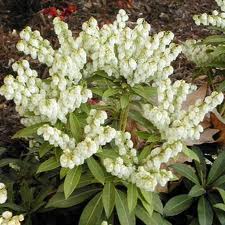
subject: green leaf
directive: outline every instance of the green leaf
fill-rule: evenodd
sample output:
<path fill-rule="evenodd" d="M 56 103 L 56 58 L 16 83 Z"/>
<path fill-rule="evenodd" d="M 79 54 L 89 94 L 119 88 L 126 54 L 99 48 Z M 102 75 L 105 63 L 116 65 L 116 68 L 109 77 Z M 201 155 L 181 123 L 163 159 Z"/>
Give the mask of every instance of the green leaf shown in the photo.
<path fill-rule="evenodd" d="M 153 209 L 161 214 L 163 214 L 163 206 L 162 202 L 158 193 L 152 193 L 153 197 L 153 201 L 152 199 L 153 203 Z"/>
<path fill-rule="evenodd" d="M 154 97 L 155 96 L 157 92 L 155 87 L 145 86 L 145 87 L 141 85 L 135 85 L 137 86 L 132 87 L 132 89 L 134 92 L 135 93 L 142 97 L 146 100 L 151 103 L 153 102 L 152 97 Z"/>
<path fill-rule="evenodd" d="M 143 148 L 138 156 L 139 161 L 141 161 L 145 159 L 146 159 L 146 157 L 150 154 L 152 147 L 152 145 L 147 145 L 147 146 Z"/>
<path fill-rule="evenodd" d="M 154 130 L 155 129 L 151 122 L 145 118 L 143 116 L 140 112 L 132 110 L 130 110 L 129 113 L 129 118 L 130 118 L 135 121 L 139 123 L 139 124 L 143 126 L 150 131 Z"/>
<path fill-rule="evenodd" d="M 113 184 L 114 183 L 108 182 L 106 182 L 104 186 L 102 197 L 103 204 L 104 208 L 107 218 L 109 218 L 111 216 L 115 203 L 115 188 Z"/>
<path fill-rule="evenodd" d="M 213 212 L 209 202 L 208 201 L 203 195 L 199 200 L 198 203 L 198 209 L 197 207 L 198 215 L 198 220 L 200 225 L 212 225 L 213 221 Z"/>
<path fill-rule="evenodd" d="M 94 183 L 98 183 L 98 182 L 89 171 L 86 173 L 82 174 L 82 175 L 79 182 L 77 187 L 80 187 L 78 188 L 83 187 Z"/>
<path fill-rule="evenodd" d="M 44 162 L 42 163 L 41 164 L 38 168 L 37 173 L 39 173 L 52 170 L 58 168 L 60 165 L 59 161 L 58 163 L 55 157 L 52 157 L 50 158 Z"/>
<path fill-rule="evenodd" d="M 142 189 L 140 189 L 141 193 L 145 200 L 145 201 L 151 205 L 153 200 L 153 197 L 152 192 L 146 191 Z"/>
<path fill-rule="evenodd" d="M 23 207 L 19 205 L 12 203 L 3 203 L 5 204 L 1 204 L 1 208 L 6 208 L 10 209 L 14 211 L 21 212 L 26 212 L 26 209 Z"/>
<path fill-rule="evenodd" d="M 118 216 L 120 223 L 120 224 L 127 225 L 134 225 L 135 223 L 134 224 L 135 219 L 133 214 L 129 213 L 129 211 L 125 194 L 122 192 L 118 190 L 117 189 L 115 193 L 116 199 L 116 208 Z"/>
<path fill-rule="evenodd" d="M 214 188 L 215 187 L 221 187 L 225 189 L 225 175 L 224 175 L 220 177 L 213 183 Z"/>
<path fill-rule="evenodd" d="M 40 146 L 39 150 L 39 154 L 40 158 L 41 158 L 54 147 L 47 142 L 45 142 Z"/>
<path fill-rule="evenodd" d="M 64 183 L 64 190 L 66 200 L 69 196 L 70 196 L 77 186 L 79 182 L 81 174 L 81 166 L 78 166 L 74 168 L 70 170 L 69 170 L 66 176 Z"/>
<path fill-rule="evenodd" d="M 21 163 L 21 160 L 20 160 L 13 158 L 3 158 L 5 159 L 1 159 L 0 162 L 0 168 L 8 165 L 11 163 Z"/>
<path fill-rule="evenodd" d="M 190 207 L 192 203 L 192 198 L 189 196 L 185 194 L 180 194 L 182 195 L 178 195 L 170 199 L 166 204 L 164 208 L 164 215 L 168 216 L 172 216 L 177 215 L 184 211 Z"/>
<path fill-rule="evenodd" d="M 69 116 L 69 121 L 70 129 L 72 133 L 73 136 L 77 142 L 80 142 L 82 137 L 82 131 L 80 123 L 78 119 L 74 113 L 70 113 Z"/>
<path fill-rule="evenodd" d="M 61 168 L 60 171 L 60 179 L 63 179 L 66 175 L 70 169 L 68 168 Z"/>
<path fill-rule="evenodd" d="M 97 154 L 95 154 L 95 155 L 103 159 L 108 158 L 114 159 L 115 160 L 119 157 L 118 153 L 116 153 L 115 149 L 102 149 L 100 152 L 99 150 Z"/>
<path fill-rule="evenodd" d="M 191 189 L 188 195 L 191 197 L 197 197 L 202 195 L 206 192 L 204 188 L 198 185 L 194 185 Z"/>
<path fill-rule="evenodd" d="M 119 90 L 117 89 L 110 88 L 108 89 L 104 92 L 102 97 L 105 98 L 106 98 L 110 97 L 119 93 Z"/>
<path fill-rule="evenodd" d="M 225 203 L 225 190 L 224 190 L 220 188 L 216 188 L 219 192 L 222 198 L 224 203 Z"/>
<path fill-rule="evenodd" d="M 179 164 L 174 164 L 169 167 L 171 167 L 176 170 L 176 172 L 185 177 L 191 181 L 196 184 L 199 184 L 199 181 L 197 176 L 196 175 L 195 170 L 191 167 L 187 165 L 183 164 L 181 164 L 177 163 Z"/>
<path fill-rule="evenodd" d="M 146 224 L 144 225 L 161 225 L 163 224 L 163 220 L 159 213 L 153 213 L 153 214 L 151 217 L 142 206 L 138 205 L 137 206 L 135 210 L 135 213 L 138 218 Z"/>
<path fill-rule="evenodd" d="M 209 172 L 207 180 L 207 184 L 211 184 L 212 183 L 225 172 L 225 168 L 224 164 L 225 158 L 225 152 L 223 152 L 219 154 L 217 158 L 214 162 Z"/>
<path fill-rule="evenodd" d="M 79 225 L 92 225 L 96 224 L 101 216 L 103 208 L 102 201 L 102 193 L 99 193 L 87 204 L 82 213 L 79 221 Z"/>
<path fill-rule="evenodd" d="M 23 138 L 30 137 L 37 133 L 37 130 L 46 123 L 42 123 L 44 122 L 40 123 L 24 128 L 20 130 L 14 135 L 13 135 L 12 139 L 19 138 Z"/>
<path fill-rule="evenodd" d="M 225 37 L 222 35 L 213 35 L 206 37 L 202 42 L 205 44 L 223 44 L 225 41 Z"/>
<path fill-rule="evenodd" d="M 92 157 L 91 157 L 86 160 L 88 167 L 93 175 L 100 183 L 104 184 L 105 178 L 104 172 L 102 168 L 96 160 Z"/>
<path fill-rule="evenodd" d="M 161 139 L 161 135 L 159 134 L 150 134 L 147 140 L 147 142 L 152 143 L 159 142 Z"/>
<path fill-rule="evenodd" d="M 121 109 L 125 109 L 128 105 L 129 104 L 129 100 L 130 96 L 128 94 L 124 94 L 120 97 L 120 101 Z"/>
<path fill-rule="evenodd" d="M 185 147 L 183 151 L 185 155 L 191 159 L 196 161 L 199 162 L 200 162 L 200 160 L 198 156 L 195 152 L 194 150 L 193 152 L 193 150 L 186 147 Z"/>
<path fill-rule="evenodd" d="M 222 210 L 225 211 L 225 204 L 221 203 L 217 203 L 219 204 L 215 204 L 213 205 L 214 207 Z"/>
<path fill-rule="evenodd" d="M 85 188 L 76 189 L 66 200 L 63 192 L 57 192 L 49 201 L 45 208 L 52 208 L 50 207 L 57 208 L 68 208 L 81 203 L 89 198 L 96 193 L 102 189 L 100 188 L 94 187 L 90 189 L 89 187 L 85 187 Z"/>
<path fill-rule="evenodd" d="M 128 184 L 127 195 L 127 199 L 129 212 L 132 212 L 135 208 L 137 204 L 138 195 L 137 188 L 135 184 L 130 183 Z"/>
<path fill-rule="evenodd" d="M 197 154 L 200 161 L 201 162 L 195 161 L 194 161 L 198 176 L 201 182 L 201 184 L 205 185 L 206 179 L 206 165 L 205 158 L 202 152 L 199 148 L 195 147 L 193 147 L 192 150 Z"/>

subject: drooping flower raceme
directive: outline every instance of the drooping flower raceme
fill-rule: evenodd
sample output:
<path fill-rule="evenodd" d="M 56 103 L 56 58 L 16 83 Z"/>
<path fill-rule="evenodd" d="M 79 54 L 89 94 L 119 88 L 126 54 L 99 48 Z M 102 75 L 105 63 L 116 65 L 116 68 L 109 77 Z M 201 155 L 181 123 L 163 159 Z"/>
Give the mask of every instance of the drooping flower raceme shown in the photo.
<path fill-rule="evenodd" d="M 149 36 L 150 25 L 142 19 L 138 19 L 136 25 L 133 29 L 126 26 L 128 16 L 124 10 L 120 10 L 114 23 L 98 27 L 97 21 L 93 18 L 83 24 L 82 30 L 77 38 L 72 38 L 72 32 L 68 29 L 68 25 L 58 18 L 53 19 L 54 29 L 59 41 L 60 46 L 57 50 L 53 49 L 48 41 L 42 38 L 39 32 L 26 27 L 20 34 L 22 40 L 16 45 L 19 50 L 44 64 L 49 68 L 49 77 L 45 79 L 39 78 L 37 72 L 30 67 L 28 61 L 22 60 L 13 64 L 13 69 L 19 76 L 10 75 L 5 78 L 4 84 L 0 89 L 0 94 L 4 95 L 8 100 L 14 100 L 17 110 L 22 118 L 21 122 L 26 126 L 43 122 L 47 122 L 37 130 L 37 134 L 41 136 L 53 146 L 63 150 L 60 158 L 61 167 L 70 168 L 84 164 L 86 159 L 103 150 L 107 151 L 108 147 L 115 152 L 114 157 L 104 157 L 102 162 L 108 173 L 135 184 L 139 187 L 152 192 L 158 184 L 163 186 L 174 177 L 172 173 L 161 166 L 182 151 L 187 139 L 197 139 L 203 129 L 199 124 L 203 119 L 205 114 L 221 103 L 223 96 L 215 92 L 202 103 L 197 102 L 187 110 L 183 110 L 182 104 L 186 97 L 197 88 L 182 81 L 172 83 L 168 77 L 174 72 L 171 63 L 181 51 L 182 47 L 171 42 L 174 35 L 170 32 L 162 32 Z M 155 105 L 143 103 L 143 109 L 140 113 L 159 130 L 163 144 L 153 149 L 145 159 L 140 160 L 129 132 L 119 130 L 113 118 L 109 118 L 106 111 L 91 109 L 86 119 L 86 123 L 82 129 L 81 140 L 75 140 L 67 130 L 68 113 L 82 113 L 81 105 L 86 103 L 93 95 L 91 89 L 93 84 L 88 80 L 99 71 L 104 71 L 107 76 L 118 83 L 125 83 L 131 90 L 135 85 L 152 86 L 156 88 L 158 97 Z M 55 124 L 59 121 L 63 124 L 61 131 Z"/>

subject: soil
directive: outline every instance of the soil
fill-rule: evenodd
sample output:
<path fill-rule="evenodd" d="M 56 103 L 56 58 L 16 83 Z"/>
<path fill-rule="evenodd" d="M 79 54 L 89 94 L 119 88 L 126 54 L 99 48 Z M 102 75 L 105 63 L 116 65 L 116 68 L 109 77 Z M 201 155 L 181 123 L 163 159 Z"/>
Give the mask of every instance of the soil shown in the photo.
<path fill-rule="evenodd" d="M 24 56 L 18 53 L 15 46 L 19 38 L 18 34 L 21 29 L 28 25 L 35 29 L 40 30 L 43 36 L 51 40 L 54 45 L 58 45 L 52 28 L 51 20 L 41 13 L 41 10 L 47 7 L 54 6 L 58 8 L 62 8 L 67 4 L 75 4 L 77 7 L 77 11 L 65 19 L 74 34 L 78 33 L 81 28 L 81 24 L 92 16 L 96 18 L 100 24 L 109 23 L 114 20 L 119 8 L 124 7 L 130 16 L 130 21 L 134 21 L 140 17 L 144 18 L 152 25 L 152 33 L 163 30 L 169 30 L 175 33 L 175 42 L 180 42 L 190 38 L 202 38 L 210 33 L 202 27 L 198 27 L 193 23 L 192 16 L 195 14 L 212 11 L 217 8 L 216 3 L 212 0 L 190 0 L 186 1 L 182 0 L 107 0 L 77 0 L 79 1 L 72 0 L 68 1 L 52 0 L 0 0 L 0 84 L 2 84 L 4 78 L 7 74 L 12 73 L 11 64 Z M 18 143 L 10 139 L 13 134 L 20 128 L 19 117 L 14 108 L 14 104 L 10 101 L 5 101 L 4 97 L 0 97 L 0 146 L 6 146 Z M 177 79 L 188 79 L 194 70 L 194 66 L 186 61 L 182 54 L 174 64 L 175 70 L 173 77 Z M 41 74 L 45 70 L 41 65 L 35 67 Z"/>

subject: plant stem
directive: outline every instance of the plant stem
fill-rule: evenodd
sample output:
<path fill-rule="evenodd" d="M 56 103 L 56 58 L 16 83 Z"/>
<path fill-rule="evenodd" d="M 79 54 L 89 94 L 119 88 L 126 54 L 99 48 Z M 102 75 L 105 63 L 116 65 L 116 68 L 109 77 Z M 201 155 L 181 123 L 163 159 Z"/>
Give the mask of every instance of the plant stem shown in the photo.
<path fill-rule="evenodd" d="M 120 116 L 120 120 L 119 129 L 124 132 L 125 132 L 126 128 L 128 115 L 129 111 L 129 103 L 126 108 L 122 110 L 121 111 Z"/>

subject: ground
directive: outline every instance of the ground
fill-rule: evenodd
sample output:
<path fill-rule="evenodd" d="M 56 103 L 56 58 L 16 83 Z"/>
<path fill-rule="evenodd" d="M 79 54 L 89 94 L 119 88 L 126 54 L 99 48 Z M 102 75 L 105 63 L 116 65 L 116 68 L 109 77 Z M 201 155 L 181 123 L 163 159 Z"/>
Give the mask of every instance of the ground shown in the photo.
<path fill-rule="evenodd" d="M 75 36 L 80 29 L 82 23 L 92 16 L 96 18 L 101 24 L 108 23 L 114 20 L 119 8 L 124 6 L 130 17 L 130 21 L 134 22 L 138 18 L 143 17 L 152 25 L 152 33 L 163 30 L 169 30 L 175 33 L 175 41 L 178 43 L 190 38 L 202 38 L 209 33 L 206 29 L 197 27 L 193 22 L 192 17 L 194 14 L 212 11 L 217 8 L 216 3 L 212 0 L 190 0 L 186 1 L 182 0 L 111 0 L 91 0 L 87 1 L 83 0 L 74 1 L 46 0 L 0 0 L 0 84 L 2 84 L 4 78 L 7 74 L 12 73 L 10 65 L 16 60 L 24 56 L 20 54 L 16 51 L 15 45 L 18 40 L 18 32 L 24 27 L 29 25 L 34 29 L 40 30 L 43 36 L 51 40 L 54 45 L 58 45 L 52 30 L 51 20 L 41 14 L 41 10 L 47 7 L 54 6 L 58 8 L 62 8 L 67 4 L 72 4 L 77 6 L 77 11 L 64 20 L 68 23 Z M 0 146 L 6 146 L 16 144 L 10 138 L 20 127 L 18 114 L 15 111 L 13 103 L 6 101 L 2 96 L 0 99 Z M 188 62 L 181 55 L 174 65 L 175 71 L 174 77 L 180 79 L 185 79 L 191 76 L 194 66 Z M 42 77 L 46 75 L 42 66 L 33 64 L 40 73 Z"/>

